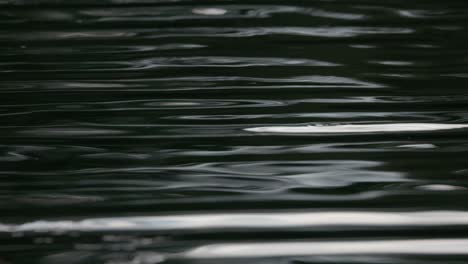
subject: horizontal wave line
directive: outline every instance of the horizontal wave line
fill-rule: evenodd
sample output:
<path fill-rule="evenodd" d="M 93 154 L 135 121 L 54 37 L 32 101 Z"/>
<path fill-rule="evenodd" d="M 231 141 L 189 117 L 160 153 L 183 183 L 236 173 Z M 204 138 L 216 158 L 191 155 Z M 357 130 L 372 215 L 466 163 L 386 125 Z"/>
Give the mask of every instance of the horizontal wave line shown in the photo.
<path fill-rule="evenodd" d="M 90 232 L 95 231 L 149 231 L 183 229 L 198 229 L 229 228 L 233 229 L 240 228 L 253 228 L 262 229 L 266 228 L 325 227 L 363 226 L 368 227 L 390 227 L 445 226 L 455 225 L 462 226 L 468 226 L 468 212 L 460 211 L 432 211 L 410 212 L 335 211 L 322 212 L 294 212 L 272 213 L 254 213 L 200 214 L 164 216 L 144 216 L 100 218 L 92 218 L 76 221 L 38 221 L 15 225 L 0 224 L 0 232 L 25 232 L 76 231 Z"/>
<path fill-rule="evenodd" d="M 318 125 L 296 126 L 271 126 L 248 128 L 244 129 L 247 131 L 265 133 L 358 133 L 381 132 L 400 132 L 423 131 L 448 130 L 455 129 L 468 128 L 468 124 L 449 124 L 427 123 L 392 123 L 388 124 L 359 124 L 337 125 Z"/>
<path fill-rule="evenodd" d="M 228 258 L 276 257 L 283 256 L 332 255 L 349 255 L 366 254 L 377 255 L 388 254 L 392 255 L 396 254 L 421 255 L 468 255 L 468 239 L 414 239 L 410 240 L 382 240 L 360 241 L 342 241 L 320 242 L 290 242 L 268 243 L 231 243 L 202 246 L 189 251 L 182 255 L 184 258 L 199 259 Z"/>

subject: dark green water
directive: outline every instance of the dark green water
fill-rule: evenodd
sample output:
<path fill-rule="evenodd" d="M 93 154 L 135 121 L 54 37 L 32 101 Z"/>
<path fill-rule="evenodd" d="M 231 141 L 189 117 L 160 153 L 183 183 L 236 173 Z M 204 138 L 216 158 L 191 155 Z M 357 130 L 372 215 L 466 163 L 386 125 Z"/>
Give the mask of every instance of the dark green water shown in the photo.
<path fill-rule="evenodd" d="M 80 264 L 85 263 L 130 264 L 175 263 L 275 263 L 455 264 L 468 263 L 468 13 L 467 0 L 390 0 L 270 1 L 109 0 L 105 1 L 1 0 L 0 11 L 0 263 Z"/>

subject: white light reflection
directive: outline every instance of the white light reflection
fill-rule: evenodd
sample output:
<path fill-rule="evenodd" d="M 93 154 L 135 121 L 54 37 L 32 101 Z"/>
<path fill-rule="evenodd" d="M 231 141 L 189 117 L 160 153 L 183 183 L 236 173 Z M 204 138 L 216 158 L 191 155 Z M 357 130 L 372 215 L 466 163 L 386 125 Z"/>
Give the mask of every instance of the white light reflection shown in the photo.
<path fill-rule="evenodd" d="M 77 221 L 38 221 L 16 225 L 0 224 L 0 232 L 54 232 L 81 231 L 85 232 L 94 231 L 143 231 L 205 229 L 224 228 L 222 229 L 251 228 L 265 229 L 272 228 L 298 228 L 302 227 L 317 228 L 335 227 L 348 228 L 361 226 L 368 227 L 393 227 L 404 226 L 408 227 L 425 226 L 468 225 L 468 212 L 460 211 L 433 211 L 411 212 L 376 212 L 354 211 L 328 211 L 323 212 L 306 212 L 254 213 L 205 214 L 162 216 L 120 217 L 106 218 L 96 218 Z"/>
<path fill-rule="evenodd" d="M 214 16 L 223 15 L 227 13 L 227 11 L 226 9 L 216 8 L 194 8 L 192 11 L 192 13 L 200 15 L 207 15 Z"/>
<path fill-rule="evenodd" d="M 358 133 L 381 132 L 400 132 L 423 131 L 445 130 L 454 129 L 467 128 L 468 124 L 448 124 L 426 123 L 395 123 L 391 124 L 366 124 L 358 125 L 360 124 L 352 125 L 313 125 L 303 126 L 272 126 L 248 128 L 244 130 L 251 132 L 270 133 Z"/>
<path fill-rule="evenodd" d="M 241 258 L 264 257 L 293 256 L 324 255 L 343 255 L 374 254 L 424 254 L 429 255 L 444 254 L 457 254 L 468 255 L 468 239 L 417 239 L 413 240 L 388 240 L 323 242 L 292 242 L 270 243 L 231 243 L 202 246 L 189 251 L 184 254 L 184 258 L 199 259 L 222 258 Z"/>

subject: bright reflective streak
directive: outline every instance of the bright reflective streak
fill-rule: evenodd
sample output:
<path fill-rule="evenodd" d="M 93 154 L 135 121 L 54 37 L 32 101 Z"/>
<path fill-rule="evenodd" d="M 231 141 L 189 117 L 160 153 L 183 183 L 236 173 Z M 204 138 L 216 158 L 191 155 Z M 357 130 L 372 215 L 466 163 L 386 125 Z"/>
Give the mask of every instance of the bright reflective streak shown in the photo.
<path fill-rule="evenodd" d="M 196 8 L 192 10 L 192 13 L 200 15 L 223 15 L 227 13 L 227 10 L 219 8 Z"/>
<path fill-rule="evenodd" d="M 367 241 L 320 242 L 293 242 L 271 243 L 232 243 L 209 245 L 196 248 L 187 252 L 183 257 L 198 259 L 223 258 L 240 258 L 263 257 L 293 256 L 322 255 L 346 255 L 369 254 L 426 254 L 430 255 L 443 254 L 457 254 L 468 255 L 468 239 L 420 239 L 418 240 L 389 240 Z"/>
<path fill-rule="evenodd" d="M 467 128 L 468 124 L 448 124 L 426 123 L 395 123 L 391 124 L 376 124 L 354 125 L 331 125 L 299 126 L 281 126 L 259 127 L 244 129 L 247 131 L 265 133 L 357 133 L 380 132 L 400 132 L 423 131 L 445 130 L 454 129 Z"/>
<path fill-rule="evenodd" d="M 120 217 L 87 219 L 79 221 L 38 221 L 16 225 L 0 224 L 0 232 L 23 232 L 38 231 L 42 232 L 61 231 L 108 231 L 119 230 L 124 231 L 147 230 L 170 230 L 228 228 L 277 228 L 312 227 L 322 228 L 327 227 L 344 227 L 363 226 L 367 227 L 428 226 L 468 225 L 468 212 L 458 211 L 436 211 L 414 212 L 354 212 L 306 212 L 258 213 L 185 215 L 163 216 Z"/>

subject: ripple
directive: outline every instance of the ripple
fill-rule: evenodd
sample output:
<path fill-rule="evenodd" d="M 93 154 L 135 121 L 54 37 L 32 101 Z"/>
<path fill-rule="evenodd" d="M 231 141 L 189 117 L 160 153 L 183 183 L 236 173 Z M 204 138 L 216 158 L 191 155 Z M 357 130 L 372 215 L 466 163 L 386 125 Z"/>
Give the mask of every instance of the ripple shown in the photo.
<path fill-rule="evenodd" d="M 414 228 L 419 226 L 426 227 L 432 226 L 457 225 L 468 226 L 468 213 L 463 211 L 432 211 L 410 212 L 386 212 L 364 211 L 331 211 L 309 212 L 291 212 L 286 211 L 274 213 L 236 213 L 214 214 L 199 214 L 164 216 L 145 216 L 101 218 L 93 218 L 77 221 L 38 221 L 16 225 L 0 224 L 0 232 L 41 232 L 64 231 L 69 232 L 76 231 L 85 232 L 98 231 L 102 232 L 115 231 L 142 231 L 198 229 L 227 229 L 250 228 L 262 229 L 283 228 L 301 228 L 305 227 L 319 229 L 333 228 L 350 229 L 360 226 L 370 228 L 399 227 Z"/>
<path fill-rule="evenodd" d="M 249 258 L 288 256 L 330 255 L 354 255 L 358 254 L 375 255 L 453 255 L 467 255 L 466 248 L 468 248 L 468 239 L 409 239 L 405 240 L 386 240 L 354 241 L 302 242 L 291 242 L 247 243 L 217 244 L 198 247 L 185 253 L 185 257 L 190 259 Z"/>
<path fill-rule="evenodd" d="M 267 1 L 125 0 L 0 0 L 0 17 L 5 26 L 0 32 L 2 50 L 0 64 L 0 129 L 0 263 L 107 263 L 111 264 L 176 263 L 303 263 L 456 264 L 465 263 L 468 248 L 467 175 L 468 132 L 467 57 L 466 53 L 467 1 L 346 1 L 342 0 L 298 1 Z"/>
<path fill-rule="evenodd" d="M 345 38 L 361 36 L 368 35 L 377 35 L 382 34 L 386 35 L 397 34 L 409 34 L 414 33 L 414 30 L 410 28 L 402 28 L 380 27 L 319 27 L 315 28 L 297 27 L 283 27 L 281 28 L 264 28 L 262 32 L 258 32 L 254 35 L 273 34 L 284 34 L 288 35 L 309 36 L 321 37 L 336 38 Z"/>
<path fill-rule="evenodd" d="M 362 49 L 373 49 L 377 48 L 376 46 L 372 45 L 356 44 L 350 45 L 351 48 Z"/>
<path fill-rule="evenodd" d="M 148 159 L 152 156 L 149 154 L 127 153 L 121 153 L 105 152 L 107 153 L 102 153 L 86 154 L 81 156 L 81 157 L 89 159 L 104 160 L 143 160 Z"/>
<path fill-rule="evenodd" d="M 338 125 L 292 126 L 282 126 L 260 127 L 248 128 L 244 130 L 251 132 L 270 133 L 359 133 L 382 132 L 402 132 L 425 131 L 447 130 L 467 128 L 468 125 L 462 124 L 447 124 L 425 123 L 394 123 L 392 124 L 379 124 L 357 125 Z"/>
<path fill-rule="evenodd" d="M 230 176 L 231 184 L 240 183 L 247 183 L 246 180 L 253 180 L 257 179 L 259 182 L 252 181 L 250 184 L 255 184 L 257 190 L 280 189 L 297 187 L 301 186 L 306 187 L 327 188 L 348 186 L 354 183 L 365 182 L 401 182 L 408 181 L 403 173 L 391 171 L 380 170 L 379 167 L 383 166 L 383 163 L 373 161 L 351 160 L 324 160 L 322 161 L 298 161 L 268 162 L 241 162 L 219 163 L 210 163 L 198 164 L 190 166 L 181 166 L 177 168 L 172 168 L 185 175 L 200 179 L 201 175 L 213 179 L 223 179 L 223 176 Z M 223 182 L 217 181 L 218 185 Z M 226 182 L 223 184 L 230 184 L 230 182 Z"/>
<path fill-rule="evenodd" d="M 402 17 L 404 17 L 416 19 L 423 19 L 439 17 L 442 17 L 448 12 L 440 10 L 436 11 L 426 10 L 397 10 L 397 14 Z"/>
<path fill-rule="evenodd" d="M 0 162 L 15 162 L 22 161 L 30 159 L 31 158 L 27 156 L 19 153 L 13 152 L 8 152 L 3 155 L 0 156 Z"/>
<path fill-rule="evenodd" d="M 160 58 L 146 59 L 136 62 L 134 67 L 139 68 L 144 68 L 146 69 L 154 67 L 162 67 L 175 66 L 180 67 L 185 66 L 206 67 L 210 66 L 223 67 L 241 67 L 264 66 L 339 66 L 339 64 L 314 60 L 297 58 L 275 58 L 245 57 L 219 57 L 205 56 L 203 57 L 188 57 L 178 58 L 174 57 L 168 58 Z"/>
<path fill-rule="evenodd" d="M 381 112 L 333 112 L 329 113 L 299 113 L 277 114 L 261 114 L 229 115 L 218 115 L 214 114 L 208 115 L 186 115 L 172 116 L 164 117 L 164 119 L 171 119 L 194 120 L 240 120 L 263 119 L 267 118 L 272 119 L 280 119 L 303 118 L 316 118 L 339 119 L 350 119 L 370 117 L 394 117 L 399 116 L 409 118 L 415 117 L 426 118 L 431 119 L 430 116 L 424 116 L 418 113 L 409 113 L 399 114 L 392 112 L 381 113 Z"/>
<path fill-rule="evenodd" d="M 405 148 L 422 149 L 432 149 L 437 148 L 437 146 L 433 144 L 407 144 L 398 146 L 400 148 Z"/>
<path fill-rule="evenodd" d="M 236 108 L 251 108 L 268 107 L 272 107 L 281 106 L 285 104 L 284 102 L 272 100 L 236 100 L 214 99 L 180 99 L 178 100 L 158 100 L 144 101 L 143 104 L 144 107 L 152 109 L 213 109 Z M 122 104 L 119 101 L 118 104 Z"/>
<path fill-rule="evenodd" d="M 227 13 L 228 11 L 224 9 L 218 8 L 194 8 L 196 9 L 192 9 L 192 13 L 201 15 L 216 16 L 223 15 Z"/>
<path fill-rule="evenodd" d="M 339 64 L 328 62 L 308 59 L 294 58 L 269 58 L 247 57 L 219 57 L 206 56 L 202 57 L 167 57 L 147 58 L 135 61 L 131 61 L 127 60 L 123 61 L 115 60 L 110 62 L 104 61 L 80 61 L 79 63 L 57 62 L 38 63 L 34 66 L 38 69 L 31 68 L 25 71 L 20 69 L 27 63 L 18 62 L 11 64 L 1 64 L 0 72 L 31 72 L 32 70 L 36 72 L 61 72 L 73 70 L 77 72 L 82 71 L 87 71 L 89 72 L 98 70 L 103 71 L 119 71 L 159 69 L 166 69 L 170 67 L 242 67 L 286 67 L 331 67 L 340 66 Z"/>
<path fill-rule="evenodd" d="M 90 23 L 94 24 L 98 24 L 114 22 L 127 22 L 125 23 L 148 21 L 173 21 L 210 19 L 210 16 L 214 16 L 218 19 L 227 19 L 270 18 L 276 15 L 287 14 L 292 14 L 298 16 L 308 16 L 314 18 L 319 18 L 352 21 L 369 19 L 367 15 L 361 13 L 341 11 L 334 8 L 314 8 L 297 6 L 275 5 L 229 5 L 203 6 L 192 8 L 194 6 L 168 6 L 170 5 L 156 7 L 152 6 L 138 7 L 140 6 L 129 6 L 124 9 L 110 5 L 109 7 L 105 8 L 94 7 L 81 9 L 77 12 L 71 12 L 65 9 L 59 10 L 46 9 L 33 12 L 26 10 L 19 12 L 9 12 L 8 21 L 10 23 L 40 22 L 60 21 L 78 24 Z"/>
<path fill-rule="evenodd" d="M 15 48 L 6 48 L 4 55 L 22 55 L 27 54 L 39 56 L 46 54 L 52 54 L 71 55 L 75 53 L 86 54 L 114 54 L 116 60 L 118 55 L 127 54 L 137 55 L 143 53 L 143 54 L 158 51 L 184 50 L 191 49 L 201 49 L 207 47 L 204 45 L 189 43 L 166 43 L 168 44 L 156 45 L 104 45 L 100 44 L 90 45 L 83 45 L 76 47 L 64 47 L 60 46 L 44 47 L 31 47 L 27 49 L 19 50 Z"/>
<path fill-rule="evenodd" d="M 380 83 L 361 80 L 361 79 L 342 76 L 325 75 L 287 76 L 283 77 L 279 76 L 270 76 L 266 77 L 256 76 L 251 72 L 252 76 L 206 75 L 208 76 L 188 75 L 181 77 L 154 77 L 134 79 L 124 79 L 92 81 L 87 80 L 71 81 L 26 81 L 9 83 L 8 87 L 0 89 L 0 93 L 37 93 L 49 91 L 64 92 L 107 92 L 111 91 L 116 92 L 139 92 L 176 91 L 184 92 L 196 91 L 211 90 L 266 89 L 313 89 L 317 88 L 332 89 L 374 89 L 389 88 L 385 85 Z M 243 67 L 227 67 L 234 69 Z M 175 100 L 169 97 L 168 101 Z M 153 87 L 158 87 L 157 91 Z"/>
<path fill-rule="evenodd" d="M 380 65 L 397 66 L 408 66 L 413 65 L 413 62 L 405 61 L 373 61 L 370 63 L 380 64 Z"/>
<path fill-rule="evenodd" d="M 170 28 L 147 30 L 121 30 L 67 31 L 41 31 L 32 33 L 19 33 L 13 34 L 4 32 L 0 33 L 0 40 L 6 40 L 15 38 L 21 41 L 44 40 L 98 40 L 104 40 L 108 39 L 119 40 L 129 39 L 138 37 L 144 39 L 158 39 L 182 37 L 205 37 L 246 38 L 257 37 L 269 35 L 285 35 L 307 37 L 334 38 L 352 38 L 361 36 L 376 35 L 390 35 L 413 34 L 415 29 L 400 27 L 337 27 L 329 26 L 327 27 L 264 27 L 236 28 L 222 27 L 224 28 L 204 27 Z"/>
<path fill-rule="evenodd" d="M 466 188 L 459 186 L 448 185 L 442 184 L 427 184 L 429 185 L 425 185 L 417 186 L 417 188 L 421 190 L 432 191 L 450 191 L 465 190 Z"/>
<path fill-rule="evenodd" d="M 19 131 L 19 133 L 28 135 L 41 136 L 90 136 L 111 135 L 116 135 L 128 133 L 121 130 L 110 129 L 92 128 L 63 128 L 51 127 L 49 128 L 42 128 L 34 129 Z"/>
<path fill-rule="evenodd" d="M 34 195 L 20 196 L 15 198 L 15 201 L 22 203 L 32 204 L 37 205 L 68 205 L 84 203 L 88 204 L 98 202 L 104 201 L 105 199 L 99 196 L 87 196 L 79 195 L 57 194 L 45 194 L 41 195 Z"/>

